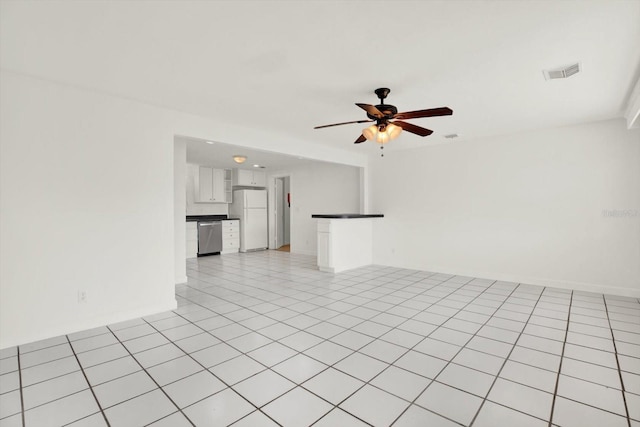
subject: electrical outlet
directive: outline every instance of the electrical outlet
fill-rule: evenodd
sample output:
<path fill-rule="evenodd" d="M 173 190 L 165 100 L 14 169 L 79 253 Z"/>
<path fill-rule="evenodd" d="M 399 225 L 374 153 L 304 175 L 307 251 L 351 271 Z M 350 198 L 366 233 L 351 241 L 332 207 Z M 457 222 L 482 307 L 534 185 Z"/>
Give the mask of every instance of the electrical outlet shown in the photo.
<path fill-rule="evenodd" d="M 87 291 L 83 290 L 78 290 L 78 303 L 86 303 L 87 301 Z"/>

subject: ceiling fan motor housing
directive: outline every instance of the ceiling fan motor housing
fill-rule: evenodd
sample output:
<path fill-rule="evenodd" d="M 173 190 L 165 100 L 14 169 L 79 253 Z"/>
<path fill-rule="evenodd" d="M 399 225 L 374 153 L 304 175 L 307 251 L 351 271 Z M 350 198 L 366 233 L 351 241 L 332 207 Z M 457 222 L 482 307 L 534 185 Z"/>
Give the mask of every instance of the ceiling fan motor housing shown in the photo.
<path fill-rule="evenodd" d="M 397 114 L 398 111 L 396 107 L 392 105 L 388 104 L 381 104 L 375 106 L 377 109 L 385 115 L 385 119 L 389 119 L 396 114 Z M 367 115 L 370 119 L 375 120 L 379 120 L 380 118 L 367 113 Z"/>

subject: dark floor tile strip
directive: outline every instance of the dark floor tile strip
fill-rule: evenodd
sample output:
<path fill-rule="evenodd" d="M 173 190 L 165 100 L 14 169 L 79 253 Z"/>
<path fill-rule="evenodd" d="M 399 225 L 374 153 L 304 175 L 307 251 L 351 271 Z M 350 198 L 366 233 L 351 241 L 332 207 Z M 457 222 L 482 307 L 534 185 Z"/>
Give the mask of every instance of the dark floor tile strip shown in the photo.
<path fill-rule="evenodd" d="M 567 325 L 561 353 L 560 362 L 557 373 L 552 402 L 551 412 L 550 413 L 548 427 L 552 427 L 553 418 L 560 377 L 562 369 L 562 363 L 563 363 L 567 337 L 568 336 L 571 314 L 572 305 L 573 301 L 574 291 L 571 291 L 571 294 L 569 308 L 567 316 Z"/>
<path fill-rule="evenodd" d="M 110 427 L 110 423 L 106 416 L 102 407 L 89 381 L 84 369 L 81 364 L 68 336 L 67 334 L 66 337 L 68 344 L 71 348 L 74 356 L 86 381 L 100 411 L 108 427 Z"/>
<path fill-rule="evenodd" d="M 517 338 L 513 344 L 511 349 L 505 358 L 503 363 L 498 372 L 494 375 L 493 381 L 474 416 L 470 424 L 470 427 L 474 424 L 482 409 L 487 400 L 490 393 L 493 388 L 506 364 L 509 360 L 511 355 L 516 347 L 518 342 L 524 333 L 524 331 L 534 314 L 536 307 L 540 301 L 545 292 L 546 288 L 543 288 L 539 295 L 537 300 L 533 307 L 531 307 L 531 311 L 527 319 L 524 323 L 524 325 Z M 514 408 L 509 408 L 516 411 L 521 412 Z M 525 414 L 531 416 L 531 414 Z"/>
<path fill-rule="evenodd" d="M 614 348 L 614 352 L 616 363 L 618 373 L 621 385 L 622 390 L 621 391 L 625 409 L 627 419 L 628 427 L 631 427 L 631 421 L 627 402 L 625 392 L 625 384 L 622 375 L 616 344 L 616 340 L 613 334 L 613 330 L 610 319 L 608 307 L 605 295 L 602 295 L 608 322 L 611 334 L 612 343 Z"/>
<path fill-rule="evenodd" d="M 18 368 L 19 382 L 20 397 L 21 409 L 21 418 L 22 426 L 24 427 L 26 426 L 25 419 L 25 408 L 23 394 L 23 393 L 22 370 L 20 356 L 20 348 L 18 345 L 16 349 L 17 355 Z"/>
<path fill-rule="evenodd" d="M 129 355 L 140 367 L 148 376 L 154 383 L 177 409 L 189 422 L 193 427 L 197 427 L 183 412 L 181 408 L 176 404 L 166 392 L 149 373 L 145 367 L 141 365 L 139 361 L 135 357 L 117 336 L 113 332 L 109 326 L 107 326 L 108 329 L 125 349 Z M 124 401 L 119 403 L 120 404 L 135 398 L 135 397 Z"/>

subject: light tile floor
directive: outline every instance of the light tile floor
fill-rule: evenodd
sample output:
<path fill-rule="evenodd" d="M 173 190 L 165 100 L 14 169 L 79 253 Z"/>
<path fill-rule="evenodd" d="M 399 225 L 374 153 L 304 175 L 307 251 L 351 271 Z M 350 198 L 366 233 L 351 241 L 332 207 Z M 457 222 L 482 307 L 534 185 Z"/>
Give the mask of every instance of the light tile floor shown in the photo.
<path fill-rule="evenodd" d="M 270 251 L 205 258 L 188 261 L 189 284 L 176 287 L 177 310 L 0 351 L 0 426 L 224 426 L 477 426 L 640 427 L 640 302 L 635 299 L 403 269 L 371 266 L 334 275 L 315 270 L 315 257 Z"/>

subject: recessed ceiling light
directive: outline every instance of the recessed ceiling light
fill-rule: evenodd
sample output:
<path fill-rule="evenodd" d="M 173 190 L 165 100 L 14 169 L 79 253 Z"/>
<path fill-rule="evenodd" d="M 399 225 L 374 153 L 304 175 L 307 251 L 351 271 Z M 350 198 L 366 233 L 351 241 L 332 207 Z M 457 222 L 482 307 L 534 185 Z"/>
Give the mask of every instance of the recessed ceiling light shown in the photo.
<path fill-rule="evenodd" d="M 216 143 L 212 141 L 205 141 L 206 143 L 212 145 Z"/>
<path fill-rule="evenodd" d="M 266 167 L 261 165 L 255 164 L 252 166 L 255 168 L 264 168 Z"/>

